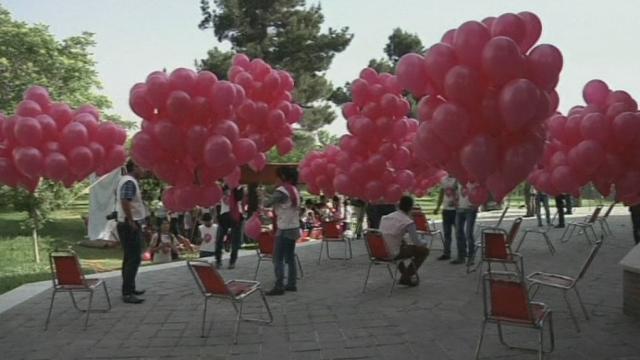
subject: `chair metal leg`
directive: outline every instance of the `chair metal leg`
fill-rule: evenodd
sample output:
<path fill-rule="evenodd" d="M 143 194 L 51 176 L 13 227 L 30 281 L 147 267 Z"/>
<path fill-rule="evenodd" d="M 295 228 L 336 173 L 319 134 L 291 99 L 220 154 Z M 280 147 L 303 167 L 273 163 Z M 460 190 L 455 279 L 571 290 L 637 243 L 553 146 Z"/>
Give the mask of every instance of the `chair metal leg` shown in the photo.
<path fill-rule="evenodd" d="M 476 287 L 475 292 L 476 294 L 479 293 L 481 282 L 482 284 L 482 275 L 483 277 L 482 265 L 479 265 L 478 269 L 477 267 L 478 278 L 476 282 Z M 480 264 L 484 263 L 483 262 L 481 259 Z"/>
<path fill-rule="evenodd" d="M 269 322 L 267 323 L 272 323 L 273 321 L 273 316 L 270 308 L 266 298 L 263 290 L 260 287 L 259 291 L 264 305 L 267 311 L 269 318 Z"/>
<path fill-rule="evenodd" d="M 55 296 L 57 292 L 54 288 L 51 298 L 51 300 L 50 305 L 46 321 L 45 322 L 44 330 L 46 331 L 48 329 L 48 325 L 50 321 L 50 319 L 52 312 Z"/>
<path fill-rule="evenodd" d="M 365 279 L 364 285 L 362 291 L 363 294 L 366 290 L 366 288 L 368 281 L 369 277 L 371 268 L 374 262 L 370 261 L 367 272 Z"/>
<path fill-rule="evenodd" d="M 518 252 L 524 241 L 526 237 L 529 233 L 530 232 L 525 231 L 522 235 L 519 243 L 515 250 L 515 252 Z"/>
<path fill-rule="evenodd" d="M 585 306 L 578 291 L 577 286 L 577 285 L 573 288 L 576 294 L 578 300 L 580 304 L 586 319 L 587 320 L 589 320 L 589 316 Z"/>
<path fill-rule="evenodd" d="M 322 258 L 322 253 L 325 243 L 325 241 L 323 240 L 321 240 L 321 245 L 318 261 L 318 263 L 320 263 Z"/>
<path fill-rule="evenodd" d="M 107 289 L 106 282 L 104 282 L 102 283 L 106 298 L 108 306 L 107 311 L 111 310 L 112 305 L 111 304 L 110 297 Z"/>
<path fill-rule="evenodd" d="M 73 292 L 70 291 L 69 294 L 73 305 L 76 310 L 81 312 L 85 312 L 87 310 L 80 309 L 75 299 Z"/>
<path fill-rule="evenodd" d="M 604 226 L 607 230 L 609 234 L 609 235 L 613 236 L 613 233 L 610 227 L 606 218 L 604 218 L 603 217 L 602 222 L 604 225 Z"/>
<path fill-rule="evenodd" d="M 568 240 L 569 239 L 564 237 L 567 235 L 569 229 L 572 225 L 571 224 L 567 224 L 560 239 L 561 242 L 567 242 Z"/>
<path fill-rule="evenodd" d="M 553 255 L 555 255 L 556 250 L 554 246 L 550 240 L 547 234 L 545 233 L 542 234 L 546 242 L 550 252 Z"/>
<path fill-rule="evenodd" d="M 553 319 L 552 313 L 550 310 L 548 316 L 549 327 L 550 343 L 550 347 L 549 352 L 552 352 L 555 348 L 555 340 L 553 322 L 552 317 Z"/>
<path fill-rule="evenodd" d="M 253 280 L 256 280 L 257 278 L 257 277 L 262 259 L 261 257 L 258 257 L 258 260 Z"/>
<path fill-rule="evenodd" d="M 543 353 L 544 333 L 544 328 L 543 326 L 539 328 L 538 340 L 539 344 L 538 349 L 538 358 L 539 360 L 543 360 Z"/>
<path fill-rule="evenodd" d="M 202 318 L 201 333 L 201 337 L 205 338 L 205 329 L 206 319 L 207 307 L 208 299 L 206 296 L 204 299 L 204 306 Z"/>
<path fill-rule="evenodd" d="M 304 278 L 304 273 L 303 268 L 299 257 L 296 253 L 295 256 L 296 260 L 300 275 L 300 278 Z"/>
<path fill-rule="evenodd" d="M 592 224 L 590 227 L 594 236 L 594 240 L 592 244 L 595 244 L 597 242 L 598 238 L 595 228 Z M 604 239 L 604 235 L 606 235 L 607 234 L 603 231 L 602 234 Z"/>
<path fill-rule="evenodd" d="M 92 290 L 89 295 L 88 305 L 86 313 L 86 317 L 84 327 L 85 331 L 88 325 L 89 317 L 91 313 L 91 308 L 93 299 L 94 291 Z"/>
<path fill-rule="evenodd" d="M 481 330 L 477 345 L 475 353 L 475 358 L 476 360 L 480 358 L 479 357 L 480 352 L 486 325 L 486 321 L 483 320 L 482 323 Z"/>
<path fill-rule="evenodd" d="M 531 300 L 533 300 L 537 294 L 541 287 L 538 283 L 532 283 L 529 288 L 530 296 Z"/>
<path fill-rule="evenodd" d="M 398 275 L 398 270 L 397 265 L 395 271 L 393 271 L 394 275 L 392 275 L 392 284 L 390 289 L 389 296 L 393 295 L 392 294 L 397 281 Z"/>
<path fill-rule="evenodd" d="M 238 335 L 240 323 L 242 318 L 243 306 L 244 301 L 240 301 L 239 311 L 237 311 L 236 324 L 235 323 L 234 336 L 234 344 L 237 344 L 238 340 Z"/>
<path fill-rule="evenodd" d="M 576 317 L 574 313 L 571 305 L 567 295 L 568 292 L 566 291 L 567 290 L 563 291 L 563 296 L 567 305 L 570 315 L 570 316 L 572 319 L 576 328 L 577 332 L 580 332 L 580 328 Z"/>

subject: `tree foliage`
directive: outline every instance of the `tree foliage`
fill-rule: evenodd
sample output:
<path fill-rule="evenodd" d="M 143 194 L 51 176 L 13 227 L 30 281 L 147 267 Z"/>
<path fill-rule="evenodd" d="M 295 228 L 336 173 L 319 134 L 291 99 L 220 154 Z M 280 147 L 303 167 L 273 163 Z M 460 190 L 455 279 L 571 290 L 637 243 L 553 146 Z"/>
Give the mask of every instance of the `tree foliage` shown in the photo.
<path fill-rule="evenodd" d="M 253 58 L 258 57 L 275 67 L 287 70 L 293 74 L 296 80 L 295 101 L 305 108 L 305 114 L 301 124 L 302 129 L 306 131 L 314 131 L 332 122 L 335 118 L 335 113 L 324 103 L 333 91 L 333 85 L 325 78 L 325 74 L 336 54 L 342 52 L 350 44 L 352 37 L 347 28 L 322 30 L 324 18 L 320 4 L 307 7 L 304 0 L 201 0 L 202 22 L 198 25 L 202 29 L 212 29 L 218 41 L 229 41 L 232 51 L 225 51 L 215 48 L 209 51 L 206 58 L 199 62 L 199 68 L 210 70 L 224 78 L 232 53 L 242 52 Z"/>

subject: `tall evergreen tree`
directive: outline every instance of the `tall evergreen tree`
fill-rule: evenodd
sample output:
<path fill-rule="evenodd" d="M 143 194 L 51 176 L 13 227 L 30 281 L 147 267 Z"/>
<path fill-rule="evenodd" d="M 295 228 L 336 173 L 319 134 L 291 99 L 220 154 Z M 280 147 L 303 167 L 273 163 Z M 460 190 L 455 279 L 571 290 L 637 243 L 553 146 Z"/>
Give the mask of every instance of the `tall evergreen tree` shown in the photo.
<path fill-rule="evenodd" d="M 334 87 L 324 76 L 336 54 L 342 52 L 350 43 L 353 36 L 346 27 L 339 29 L 330 28 L 324 33 L 321 28 L 324 18 L 320 4 L 307 7 L 304 0 L 202 0 L 200 5 L 203 17 L 199 27 L 203 29 L 212 29 L 218 41 L 229 41 L 232 51 L 225 51 L 215 48 L 209 51 L 206 58 L 199 62 L 198 68 L 209 70 L 224 78 L 233 52 L 242 52 L 251 57 L 258 57 L 275 67 L 287 70 L 294 75 L 296 82 L 295 101 L 305 108 L 305 114 L 301 124 L 301 129 L 310 132 L 330 123 L 337 117 L 326 99 L 332 94 Z"/>

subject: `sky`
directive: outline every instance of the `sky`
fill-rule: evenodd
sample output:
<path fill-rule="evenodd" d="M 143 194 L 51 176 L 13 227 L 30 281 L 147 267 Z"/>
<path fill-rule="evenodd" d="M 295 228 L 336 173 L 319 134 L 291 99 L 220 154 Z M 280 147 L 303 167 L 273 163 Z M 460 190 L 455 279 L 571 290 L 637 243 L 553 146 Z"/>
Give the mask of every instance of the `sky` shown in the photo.
<path fill-rule="evenodd" d="M 640 99 L 640 48 L 637 44 L 637 0 L 459 0 L 449 1 L 417 0 L 324 0 L 321 3 L 325 17 L 325 27 L 340 28 L 346 26 L 356 35 L 348 49 L 337 55 L 326 75 L 334 84 L 341 85 L 356 78 L 369 59 L 382 57 L 384 46 L 393 29 L 397 27 L 418 35 L 426 47 L 438 42 L 444 32 L 468 20 L 478 20 L 508 12 L 532 11 L 539 16 L 543 24 L 543 32 L 540 42 L 553 44 L 563 52 L 564 66 L 557 90 L 560 96 L 560 110 L 567 111 L 570 107 L 583 103 L 581 93 L 584 83 L 595 78 L 604 79 L 612 89 L 623 89 Z M 97 43 L 94 53 L 100 78 L 104 86 L 104 93 L 111 98 L 114 105 L 113 111 L 128 119 L 139 120 L 128 107 L 128 95 L 131 85 L 143 80 L 150 71 L 183 67 L 193 67 L 196 60 L 204 57 L 207 50 L 215 46 L 227 49 L 229 44 L 218 44 L 211 30 L 203 31 L 197 27 L 201 17 L 198 0 L 0 0 L 0 4 L 11 12 L 14 19 L 31 23 L 43 23 L 49 25 L 52 33 L 60 39 L 87 31 L 95 33 Z M 327 129 L 334 134 L 346 133 L 345 120 L 339 116 Z M 315 4 L 319 1 L 306 1 Z"/>

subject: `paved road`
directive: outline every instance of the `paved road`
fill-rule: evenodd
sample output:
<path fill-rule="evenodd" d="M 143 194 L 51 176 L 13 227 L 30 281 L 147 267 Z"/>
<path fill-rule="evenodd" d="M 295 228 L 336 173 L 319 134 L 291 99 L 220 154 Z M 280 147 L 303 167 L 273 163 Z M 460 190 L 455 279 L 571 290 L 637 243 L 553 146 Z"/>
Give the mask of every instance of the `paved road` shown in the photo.
<path fill-rule="evenodd" d="M 139 274 L 138 285 L 147 289 L 146 302 L 141 305 L 128 305 L 119 301 L 120 278 L 107 280 L 114 306 L 110 313 L 93 315 L 87 331 L 82 330 L 83 316 L 74 311 L 68 297 L 61 296 L 57 299 L 50 329 L 45 333 L 42 329 L 52 291 L 46 291 L 0 315 L 0 359 L 345 359 L 471 359 L 480 329 L 482 305 L 481 295 L 475 293 L 476 275 L 466 275 L 464 268 L 437 261 L 438 251 L 432 253 L 421 270 L 422 283 L 416 288 L 399 287 L 392 296 L 388 296 L 390 280 L 384 267 L 374 267 L 367 292 L 361 293 L 367 263 L 363 241 L 355 241 L 353 245 L 355 258 L 349 261 L 317 261 L 319 246 L 315 244 L 297 249 L 305 268 L 305 278 L 299 282 L 299 292 L 269 299 L 275 320 L 272 325 L 241 324 L 239 344 L 232 344 L 234 310 L 228 303 L 214 303 L 209 318 L 215 322 L 206 339 L 199 336 L 202 300 L 185 266 Z M 581 333 L 576 333 L 559 292 L 544 291 L 537 298 L 553 307 L 557 347 L 550 359 L 640 359 L 640 322 L 622 314 L 622 270 L 617 264 L 632 245 L 629 215 L 621 206 L 614 213 L 610 221 L 616 237 L 607 241 L 581 284 L 582 294 L 591 316 L 590 322 L 580 317 Z M 542 242 L 530 239 L 521 251 L 525 257 L 526 273 L 538 270 L 576 274 L 590 247 L 578 236 L 566 243 L 559 243 L 559 229 L 550 233 L 559 252 L 551 257 Z M 499 344 L 495 327 L 490 326 L 485 337 L 483 359 L 536 359 L 535 355 L 506 349 Z M 257 259 L 250 256 L 241 258 L 236 269 L 221 271 L 226 278 L 252 278 Z M 533 344 L 537 334 L 523 328 L 506 332 L 512 341 Z M 259 277 L 267 290 L 272 284 L 272 266 L 263 262 Z M 261 310 L 257 297 L 246 306 L 249 314 L 259 314 Z M 535 225 L 534 220 L 526 220 L 525 227 Z M 496 215 L 482 215 L 486 219 L 493 219 Z M 585 215 L 588 209 L 580 209 L 579 214 Z"/>

